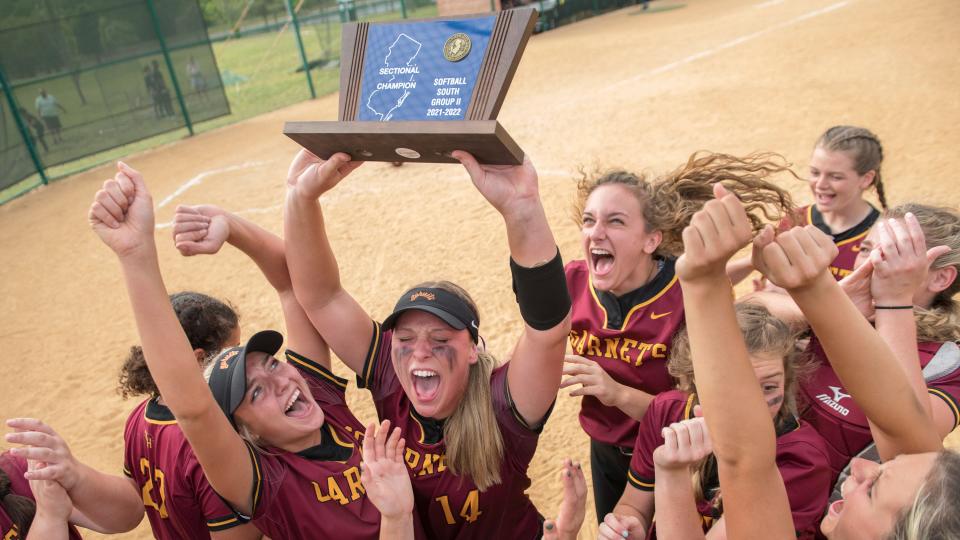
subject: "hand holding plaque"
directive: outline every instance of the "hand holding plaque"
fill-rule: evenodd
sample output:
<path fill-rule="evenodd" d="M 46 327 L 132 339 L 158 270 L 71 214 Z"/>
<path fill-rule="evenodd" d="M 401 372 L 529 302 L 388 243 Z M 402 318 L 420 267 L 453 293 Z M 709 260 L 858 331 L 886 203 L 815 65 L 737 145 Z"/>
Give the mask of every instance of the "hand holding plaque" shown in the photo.
<path fill-rule="evenodd" d="M 343 26 L 339 122 L 287 122 L 284 133 L 319 157 L 327 158 L 337 152 L 345 152 L 358 161 L 457 163 L 450 152 L 464 149 L 484 164 L 522 164 L 524 153 L 495 119 L 535 23 L 536 11 L 529 8 L 463 18 L 385 23 L 350 23 Z"/>

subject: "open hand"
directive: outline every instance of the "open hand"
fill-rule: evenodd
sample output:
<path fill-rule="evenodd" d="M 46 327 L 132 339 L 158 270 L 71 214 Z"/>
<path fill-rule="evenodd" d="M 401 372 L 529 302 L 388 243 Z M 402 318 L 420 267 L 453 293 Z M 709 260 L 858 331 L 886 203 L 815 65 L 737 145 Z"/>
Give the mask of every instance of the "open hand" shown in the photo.
<path fill-rule="evenodd" d="M 939 256 L 950 251 L 949 246 L 937 246 L 928 250 L 923 231 L 915 216 L 911 213 L 907 213 L 902 221 L 895 219 L 879 220 L 875 226 L 878 233 L 878 241 L 870 253 L 870 261 L 874 268 L 871 284 L 871 292 L 876 303 L 886 305 L 901 305 L 912 304 L 913 293 L 922 286 L 926 279 L 929 267 Z"/>
<path fill-rule="evenodd" d="M 681 281 L 689 282 L 703 278 L 712 278 L 726 274 L 725 270 L 726 262 L 744 246 L 748 244 L 753 236 L 752 225 L 740 200 L 724 188 L 722 184 L 718 183 L 713 185 L 715 199 L 707 202 L 702 209 L 695 213 L 689 225 L 683 230 L 684 252 L 678 260 L 676 266 L 677 274 Z"/>
<path fill-rule="evenodd" d="M 10 448 L 13 455 L 32 461 L 41 462 L 42 466 L 27 470 L 26 476 L 27 480 L 46 480 L 55 481 L 69 492 L 76 484 L 79 477 L 79 464 L 73 456 L 68 445 L 57 432 L 40 420 L 31 418 L 15 418 L 6 420 L 7 426 L 16 431 L 5 435 L 5 440 L 9 443 L 20 444 L 26 446 Z"/>
<path fill-rule="evenodd" d="M 543 540 L 576 540 L 584 520 L 587 488 L 582 468 L 579 463 L 575 463 L 569 459 L 565 459 L 561 471 L 561 479 L 563 486 L 563 498 L 555 520 L 544 520 Z"/>
<path fill-rule="evenodd" d="M 566 355 L 563 375 L 568 377 L 560 383 L 560 388 L 564 388 L 578 384 L 582 386 L 570 392 L 570 396 L 583 396 L 587 395 L 594 396 L 605 405 L 611 407 L 616 407 L 620 401 L 622 385 L 613 380 L 605 370 L 596 362 L 577 355 Z"/>
<path fill-rule="evenodd" d="M 217 253 L 229 237 L 230 231 L 229 222 L 221 208 L 211 205 L 199 205 L 193 206 L 181 205 L 177 207 L 174 219 L 173 234 L 175 246 L 182 255 L 189 256 L 200 254 L 213 254 Z"/>
<path fill-rule="evenodd" d="M 88 219 L 93 229 L 105 244 L 121 257 L 130 254 L 153 239 L 154 225 L 154 216 L 152 199 L 140 173 L 122 162 L 117 162 L 118 171 L 113 178 L 104 182 L 102 189 L 97 192 L 88 213 Z"/>
<path fill-rule="evenodd" d="M 362 446 L 363 456 L 361 481 L 369 498 L 385 517 L 401 517 L 412 513 L 414 506 L 412 486 L 407 468 L 403 460 L 403 453 L 405 442 L 400 436 L 400 429 L 396 428 L 390 433 L 390 420 L 384 420 L 378 429 L 375 423 L 368 424 Z"/>
<path fill-rule="evenodd" d="M 288 188 L 292 189 L 299 195 L 308 199 L 316 199 L 334 187 L 349 174 L 364 163 L 359 161 L 351 161 L 350 156 L 344 153 L 336 153 L 327 160 L 323 160 L 305 149 L 301 149 L 292 161 L 288 171 L 287 182 Z"/>

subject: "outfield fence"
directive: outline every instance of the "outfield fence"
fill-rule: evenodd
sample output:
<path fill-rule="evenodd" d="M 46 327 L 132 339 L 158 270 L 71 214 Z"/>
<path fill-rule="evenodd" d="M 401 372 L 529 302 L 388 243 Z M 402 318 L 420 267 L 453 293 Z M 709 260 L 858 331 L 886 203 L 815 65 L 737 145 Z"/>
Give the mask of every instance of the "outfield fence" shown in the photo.
<path fill-rule="evenodd" d="M 0 18 L 0 204 L 43 184 L 130 153 L 339 90 L 340 29 L 345 22 L 430 18 L 438 15 L 437 0 L 91 0 L 4 0 Z M 539 31 L 642 2 L 638 0 L 490 0 L 489 10 L 529 5 L 540 11 Z"/>

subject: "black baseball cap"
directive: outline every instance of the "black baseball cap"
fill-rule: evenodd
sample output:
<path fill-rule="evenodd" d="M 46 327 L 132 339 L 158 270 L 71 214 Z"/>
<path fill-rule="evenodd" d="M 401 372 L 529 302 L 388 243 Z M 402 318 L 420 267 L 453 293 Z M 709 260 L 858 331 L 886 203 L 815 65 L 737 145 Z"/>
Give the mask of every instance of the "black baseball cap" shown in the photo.
<path fill-rule="evenodd" d="M 283 337 L 278 331 L 266 330 L 255 333 L 243 347 L 232 347 L 221 352 L 212 360 L 213 368 L 208 383 L 215 400 L 226 415 L 235 426 L 233 414 L 242 402 L 246 389 L 245 365 L 246 355 L 252 352 L 262 352 L 273 355 L 279 350 L 283 342 Z"/>
<path fill-rule="evenodd" d="M 468 329 L 474 343 L 478 343 L 479 335 L 479 319 L 477 315 L 467 302 L 457 295 L 444 289 L 428 287 L 416 287 L 405 292 L 397 302 L 392 313 L 382 322 L 382 328 L 388 330 L 393 328 L 402 313 L 411 310 L 418 310 L 427 312 L 439 318 L 454 329 L 459 330 Z"/>

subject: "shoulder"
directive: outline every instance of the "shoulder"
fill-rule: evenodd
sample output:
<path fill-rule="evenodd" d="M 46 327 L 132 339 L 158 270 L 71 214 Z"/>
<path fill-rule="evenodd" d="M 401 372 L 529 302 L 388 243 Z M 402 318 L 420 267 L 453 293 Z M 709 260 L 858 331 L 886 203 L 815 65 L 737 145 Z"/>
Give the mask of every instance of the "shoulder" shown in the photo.
<path fill-rule="evenodd" d="M 693 418 L 693 410 L 696 400 L 696 396 L 682 391 L 674 389 L 659 393 L 655 397 L 651 402 L 644 417 L 645 420 L 649 417 L 651 421 L 663 426 L 686 419 Z"/>
<path fill-rule="evenodd" d="M 806 464 L 810 467 L 828 467 L 829 457 L 826 440 L 806 421 L 800 420 L 797 428 L 777 438 L 777 459 L 778 463 L 782 461 Z"/>
<path fill-rule="evenodd" d="M 569 262 L 565 265 L 564 269 L 568 282 L 575 280 L 583 279 L 589 275 L 585 260 L 577 259 Z"/>

